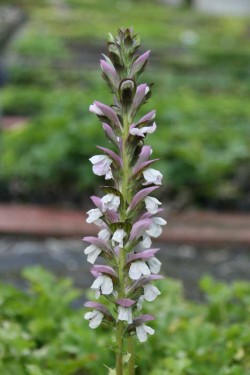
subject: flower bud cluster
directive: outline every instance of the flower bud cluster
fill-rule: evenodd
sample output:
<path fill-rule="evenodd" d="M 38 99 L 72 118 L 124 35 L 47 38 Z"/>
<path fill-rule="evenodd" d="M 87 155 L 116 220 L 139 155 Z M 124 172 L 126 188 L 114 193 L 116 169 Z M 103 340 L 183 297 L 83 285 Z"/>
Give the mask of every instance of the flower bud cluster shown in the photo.
<path fill-rule="evenodd" d="M 156 299 L 160 292 L 153 282 L 161 278 L 160 271 L 161 264 L 156 255 L 159 249 L 152 248 L 152 239 L 160 236 L 166 221 L 158 215 L 162 210 L 160 201 L 151 195 L 162 183 L 162 174 L 151 166 L 158 159 L 150 159 L 152 152 L 151 146 L 144 145 L 145 137 L 156 130 L 155 111 L 151 111 L 139 119 L 136 119 L 137 112 L 150 96 L 152 87 L 144 83 L 138 85 L 138 78 L 146 66 L 151 51 L 147 51 L 138 57 L 137 53 L 140 43 L 138 35 L 134 35 L 132 29 L 119 29 L 116 39 L 110 34 L 108 44 L 108 55 L 101 62 L 102 75 L 114 95 L 114 105 L 108 106 L 95 100 L 90 107 L 90 112 L 96 114 L 102 124 L 104 132 L 113 145 L 113 150 L 102 147 L 97 148 L 102 152 L 90 158 L 92 165 L 93 173 L 113 182 L 112 186 L 106 186 L 102 187 L 104 193 L 103 197 L 91 196 L 92 201 L 95 207 L 88 212 L 87 222 L 96 224 L 100 229 L 97 236 L 88 236 L 83 239 L 89 244 L 85 251 L 87 261 L 93 265 L 91 271 L 94 281 L 91 287 L 95 292 L 96 299 L 103 295 L 114 304 L 115 308 L 110 312 L 105 305 L 95 302 L 88 302 L 84 305 L 91 310 L 85 314 L 91 328 L 97 328 L 103 321 L 115 327 L 119 322 L 123 322 L 123 336 L 136 334 L 140 342 L 146 341 L 148 334 L 152 335 L 154 330 L 145 324 L 155 318 L 150 315 L 139 315 L 144 301 L 152 302 Z M 104 260 L 104 264 L 95 264 L 97 260 Z"/>

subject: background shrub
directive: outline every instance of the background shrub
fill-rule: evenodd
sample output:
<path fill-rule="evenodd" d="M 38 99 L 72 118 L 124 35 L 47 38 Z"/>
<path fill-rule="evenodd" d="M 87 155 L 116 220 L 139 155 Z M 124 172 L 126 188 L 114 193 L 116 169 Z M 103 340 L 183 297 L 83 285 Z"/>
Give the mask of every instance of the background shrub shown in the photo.
<path fill-rule="evenodd" d="M 2 91 L 2 106 L 4 114 L 28 116 L 27 128 L 2 132 L 0 143 L 3 157 L 0 163 L 0 180 L 9 199 L 54 201 L 57 192 L 67 200 L 78 202 L 89 187 L 93 191 L 96 181 L 89 173 L 88 159 L 95 151 L 94 144 L 104 144 L 97 120 L 88 114 L 88 108 L 94 98 L 107 103 L 112 101 L 106 94 L 98 69 L 98 60 L 104 50 L 105 35 L 130 20 L 143 39 L 143 49 L 152 49 L 152 56 L 146 81 L 155 82 L 152 107 L 145 107 L 145 111 L 156 106 L 158 130 L 152 137 L 154 155 L 161 158 L 160 167 L 164 174 L 167 188 L 163 197 L 188 204 L 193 203 L 205 206 L 250 208 L 249 186 L 250 130 L 249 124 L 250 112 L 248 102 L 250 82 L 249 66 L 249 18 L 211 17 L 184 9 L 173 9 L 151 1 L 129 3 L 123 8 L 119 1 L 81 0 L 65 0 L 63 7 L 46 1 L 26 4 L 25 9 L 29 16 L 29 20 L 21 34 L 9 47 L 8 65 L 10 85 Z M 117 11 L 110 12 L 111 7 Z"/>
<path fill-rule="evenodd" d="M 27 287 L 26 291 L 21 291 L 10 285 L 0 284 L 0 371 L 7 375 L 35 375 L 44 374 L 49 375 L 106 374 L 105 364 L 112 367 L 112 339 L 104 327 L 95 331 L 90 329 L 83 317 L 83 309 L 75 309 L 71 307 L 76 298 L 83 299 L 79 291 L 72 287 L 71 281 L 67 279 L 59 280 L 42 268 L 26 268 L 23 273 Z M 216 372 L 221 375 L 247 375 L 250 370 L 250 331 L 249 326 L 250 284 L 246 282 L 236 282 L 230 285 L 214 281 L 209 276 L 201 280 L 201 287 L 206 297 L 204 304 L 187 301 L 183 298 L 181 283 L 170 279 L 160 282 L 159 286 L 164 293 L 152 304 L 147 304 L 147 313 L 157 314 L 157 319 L 153 324 L 157 334 L 149 338 L 148 346 L 137 343 L 137 352 L 140 369 L 138 374 L 163 375 L 212 375 Z"/>

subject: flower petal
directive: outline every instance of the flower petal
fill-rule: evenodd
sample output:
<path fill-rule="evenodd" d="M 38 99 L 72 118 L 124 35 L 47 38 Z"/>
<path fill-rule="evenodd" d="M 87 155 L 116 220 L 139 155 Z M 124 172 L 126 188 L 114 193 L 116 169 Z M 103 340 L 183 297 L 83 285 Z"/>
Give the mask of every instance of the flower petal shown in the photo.
<path fill-rule="evenodd" d="M 145 137 L 145 134 L 152 134 L 156 129 L 156 123 L 154 122 L 152 126 L 144 127 L 134 127 L 130 129 L 130 133 L 131 135 L 135 135 L 141 137 Z"/>
<path fill-rule="evenodd" d="M 152 245 L 152 241 L 150 237 L 148 237 L 150 236 L 146 234 L 144 235 L 143 236 L 142 242 L 141 240 L 140 243 L 141 247 L 148 249 Z"/>
<path fill-rule="evenodd" d="M 97 146 L 97 148 L 104 152 L 108 157 L 120 167 L 122 167 L 122 161 L 120 157 L 121 156 L 119 156 L 114 152 L 113 151 L 106 148 L 105 147 Z"/>
<path fill-rule="evenodd" d="M 86 220 L 87 223 L 94 223 L 103 216 L 103 214 L 97 207 L 96 209 L 92 209 L 87 212 L 87 213 L 89 216 Z"/>
<path fill-rule="evenodd" d="M 144 123 L 146 124 L 150 122 L 155 118 L 156 112 L 157 111 L 153 110 L 151 111 L 145 115 L 139 120 L 137 124 L 144 124 Z"/>
<path fill-rule="evenodd" d="M 93 165 L 92 170 L 93 168 L 93 173 L 99 176 L 102 176 L 107 174 L 110 170 L 110 166 L 112 163 L 112 161 L 108 156 L 104 155 L 95 155 L 89 159 Z"/>
<path fill-rule="evenodd" d="M 139 164 L 140 163 L 137 163 L 133 171 L 133 175 L 134 177 L 140 173 L 141 173 L 142 171 L 144 176 L 144 172 L 150 169 L 153 169 L 151 168 L 146 169 L 148 166 L 155 162 L 159 160 L 160 159 L 151 159 L 153 160 L 149 160 Z M 145 185 L 145 183 L 142 184 Z M 145 179 L 145 176 L 144 177 Z"/>
<path fill-rule="evenodd" d="M 148 259 L 147 263 L 150 269 L 151 273 L 156 274 L 158 274 L 160 272 L 161 266 L 161 262 L 154 256 L 149 259 Z"/>
<path fill-rule="evenodd" d="M 105 212 L 108 210 L 113 210 L 116 212 L 120 204 L 120 197 L 114 194 L 110 193 L 102 197 L 101 201 L 102 203 L 102 211 Z"/>
<path fill-rule="evenodd" d="M 114 233 L 112 237 L 112 239 L 113 241 L 118 243 L 119 245 L 119 247 L 123 247 L 123 239 L 126 237 L 127 233 L 123 230 L 125 229 L 117 229 Z"/>
<path fill-rule="evenodd" d="M 132 253 L 128 254 L 127 264 L 128 263 L 129 263 L 136 260 L 143 260 L 148 262 L 160 249 L 158 248 L 153 248 L 155 249 L 150 249 L 138 252 L 139 253 Z"/>
<path fill-rule="evenodd" d="M 136 193 L 131 202 L 129 206 L 129 210 L 133 210 L 145 197 L 153 191 L 159 188 L 159 186 L 153 186 L 151 187 L 145 188 L 141 190 L 137 193 Z"/>
<path fill-rule="evenodd" d="M 102 123 L 103 128 L 107 136 L 115 145 L 119 146 L 117 137 L 110 125 L 106 124 L 107 123 Z"/>
<path fill-rule="evenodd" d="M 141 151 L 139 155 L 138 162 L 137 160 L 136 166 L 148 160 L 152 153 L 153 152 L 151 147 L 148 145 L 144 145 L 141 150 Z"/>
<path fill-rule="evenodd" d="M 143 296 L 146 301 L 150 302 L 154 301 L 157 297 L 157 296 L 161 294 L 161 293 L 157 287 L 149 283 L 144 285 L 143 284 L 144 294 Z"/>
<path fill-rule="evenodd" d="M 146 181 L 143 185 L 150 184 L 154 183 L 152 184 L 160 185 L 162 184 L 162 180 L 163 176 L 162 175 L 159 171 L 152 168 L 149 168 L 143 171 L 143 175 Z"/>
<path fill-rule="evenodd" d="M 100 60 L 100 62 L 101 68 L 103 72 L 107 77 L 111 84 L 116 88 L 118 87 L 119 82 L 119 78 L 117 73 L 114 67 L 111 62 L 109 63 L 104 60 Z"/>
<path fill-rule="evenodd" d="M 150 270 L 146 263 L 146 262 L 140 260 L 138 261 L 132 262 L 129 269 L 129 277 L 133 280 L 138 280 L 142 275 L 146 276 L 151 274 Z"/>
<path fill-rule="evenodd" d="M 97 247 L 94 245 L 89 245 L 84 251 L 84 252 L 87 256 L 87 261 L 92 264 L 94 264 L 99 255 L 102 251 Z"/>
<path fill-rule="evenodd" d="M 158 210 L 158 206 L 162 204 L 159 200 L 154 197 L 148 196 L 144 199 L 147 211 L 151 213 L 152 214 L 156 214 Z"/>
<path fill-rule="evenodd" d="M 150 51 L 151 50 L 147 51 L 138 57 L 134 62 L 131 67 L 130 73 L 130 77 L 132 77 L 141 73 L 145 66 L 148 60 L 150 52 Z"/>
<path fill-rule="evenodd" d="M 147 333 L 145 329 L 144 330 L 144 326 L 143 324 L 136 327 L 136 334 L 140 342 L 144 342 L 147 341 Z"/>
<path fill-rule="evenodd" d="M 132 311 L 131 307 L 124 307 L 120 305 L 119 307 L 118 305 L 118 317 L 117 319 L 121 321 L 126 321 L 130 324 L 132 324 L 133 321 L 132 316 Z"/>
<path fill-rule="evenodd" d="M 94 101 L 93 105 L 90 106 L 90 111 L 100 116 L 103 116 L 107 118 L 105 119 L 110 121 L 110 123 L 111 123 L 120 129 L 121 129 L 121 124 L 117 115 L 114 110 L 110 107 L 98 101 Z"/>
<path fill-rule="evenodd" d="M 132 227 L 131 234 L 130 232 L 130 237 L 129 241 L 133 241 L 139 239 L 143 234 L 144 236 L 145 231 L 149 228 L 152 223 L 151 219 L 143 219 L 145 220 L 140 220 L 135 223 Z"/>
<path fill-rule="evenodd" d="M 103 228 L 100 232 L 99 230 L 98 237 L 99 238 L 102 240 L 107 242 L 110 239 L 111 235 L 109 231 L 110 230 L 104 229 Z"/>
<path fill-rule="evenodd" d="M 91 318 L 87 318 L 86 316 L 90 316 L 86 314 L 88 314 L 87 312 L 85 315 L 85 319 L 89 319 L 89 327 L 93 329 L 97 328 L 101 323 L 104 316 L 105 315 L 101 312 L 97 310 L 94 310 L 94 311 Z"/>
<path fill-rule="evenodd" d="M 147 84 L 140 84 L 137 88 L 134 98 L 132 106 L 134 112 L 141 106 L 143 102 L 146 98 L 147 93 L 148 95 L 149 89 L 149 88 Z"/>
<path fill-rule="evenodd" d="M 113 291 L 113 282 L 111 278 L 107 276 L 104 276 L 104 280 L 102 284 L 101 289 L 103 295 L 108 295 L 112 293 Z"/>

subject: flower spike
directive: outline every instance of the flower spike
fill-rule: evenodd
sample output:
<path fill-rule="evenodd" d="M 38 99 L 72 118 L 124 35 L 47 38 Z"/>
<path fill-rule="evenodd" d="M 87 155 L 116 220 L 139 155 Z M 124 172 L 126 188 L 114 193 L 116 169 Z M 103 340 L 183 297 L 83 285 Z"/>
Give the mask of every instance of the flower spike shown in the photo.
<path fill-rule="evenodd" d="M 147 64 L 150 50 L 138 56 L 137 52 L 140 45 L 140 40 L 138 35 L 134 33 L 132 28 L 120 28 L 116 37 L 109 33 L 108 44 L 108 52 L 100 61 L 103 77 L 114 96 L 113 105 L 109 106 L 95 100 L 89 109 L 92 113 L 96 114 L 111 145 L 111 149 L 104 147 L 98 146 L 98 154 L 90 158 L 93 173 L 110 181 L 110 186 L 101 186 L 104 193 L 101 197 L 97 196 L 90 197 L 95 207 L 88 211 L 87 222 L 95 224 L 100 227 L 97 237 L 91 236 L 84 237 L 84 241 L 89 243 L 84 252 L 87 256 L 87 261 L 92 264 L 91 272 L 94 278 L 91 289 L 95 291 L 96 298 L 102 296 L 103 304 L 96 302 L 86 302 L 85 307 L 92 309 L 85 314 L 91 328 L 96 328 L 103 323 L 107 323 L 116 329 L 116 375 L 124 375 L 124 368 L 123 357 L 125 340 L 130 340 L 129 348 L 135 334 L 140 342 L 145 342 L 155 331 L 147 323 L 155 318 L 150 315 L 137 315 L 144 303 L 154 301 L 161 293 L 157 286 L 151 284 L 164 276 L 159 275 L 161 263 L 156 256 L 160 249 L 151 247 L 152 239 L 161 235 L 162 227 L 167 222 L 158 215 L 162 210 L 160 201 L 152 195 L 162 184 L 162 173 L 151 166 L 159 159 L 151 159 L 152 149 L 149 145 L 144 145 L 144 139 L 149 137 L 157 128 L 155 120 L 155 110 L 150 111 L 141 117 L 137 117 L 139 109 L 147 102 L 151 94 L 152 84 L 138 83 L 138 78 L 143 72 Z M 133 354 L 130 348 L 130 359 L 128 360 L 129 374 L 134 374 Z M 112 315 L 107 306 L 113 304 Z M 100 259 L 104 260 L 105 264 L 98 264 Z"/>

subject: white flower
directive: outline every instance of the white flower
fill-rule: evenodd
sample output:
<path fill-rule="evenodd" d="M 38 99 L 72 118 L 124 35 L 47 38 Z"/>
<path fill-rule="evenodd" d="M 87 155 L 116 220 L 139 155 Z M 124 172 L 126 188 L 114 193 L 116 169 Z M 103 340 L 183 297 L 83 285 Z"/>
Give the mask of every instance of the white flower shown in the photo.
<path fill-rule="evenodd" d="M 151 273 L 156 274 L 160 273 L 161 263 L 156 257 L 152 257 L 147 260 L 148 267 L 149 266 Z"/>
<path fill-rule="evenodd" d="M 110 238 L 110 232 L 106 229 L 102 229 L 98 234 L 98 238 L 103 239 L 101 240 L 108 241 Z"/>
<path fill-rule="evenodd" d="M 147 211 L 152 214 L 153 214 L 157 213 L 158 207 L 158 206 L 162 204 L 159 200 L 154 197 L 147 196 L 144 200 L 146 207 Z"/>
<path fill-rule="evenodd" d="M 112 175 L 111 167 L 106 174 L 105 176 L 105 180 L 108 180 L 113 178 L 113 173 Z"/>
<path fill-rule="evenodd" d="M 162 232 L 162 230 L 161 226 L 167 224 L 167 223 L 163 218 L 159 217 L 153 217 L 152 220 L 152 222 L 148 229 L 147 229 L 142 237 L 143 237 L 142 241 L 140 241 L 140 243 L 141 247 L 146 248 L 150 248 L 152 241 L 150 237 L 156 238 L 160 236 Z"/>
<path fill-rule="evenodd" d="M 152 126 L 137 128 L 139 127 L 135 127 L 130 130 L 130 134 L 132 135 L 136 135 L 141 137 L 145 137 L 145 134 L 149 134 L 153 133 L 156 129 L 156 123 L 154 122 Z"/>
<path fill-rule="evenodd" d="M 104 155 L 95 155 L 89 159 L 93 165 L 93 173 L 99 176 L 107 176 L 104 178 L 108 179 L 112 178 L 112 174 L 111 171 L 110 166 L 112 163 L 112 161 L 108 156 Z M 111 178 L 110 176 L 111 174 Z"/>
<path fill-rule="evenodd" d="M 94 264 L 97 258 L 102 251 L 96 246 L 92 244 L 91 245 L 87 247 L 84 251 L 84 252 L 87 256 L 87 261 L 92 264 Z"/>
<path fill-rule="evenodd" d="M 126 321 L 129 323 L 127 324 L 132 324 L 133 321 L 132 316 L 132 309 L 133 308 L 129 307 L 118 306 L 118 317 L 117 319 L 121 321 Z"/>
<path fill-rule="evenodd" d="M 96 291 L 96 298 L 99 298 L 100 294 L 107 295 L 111 294 L 113 291 L 113 282 L 111 278 L 109 276 L 101 274 L 101 275 L 98 276 L 91 286 L 91 290 L 92 289 Z"/>
<path fill-rule="evenodd" d="M 162 184 L 162 180 L 163 176 L 160 172 L 152 168 L 148 168 L 144 170 L 143 173 L 144 178 L 146 181 L 143 185 L 153 184 L 160 185 Z"/>
<path fill-rule="evenodd" d="M 100 225 L 104 222 L 100 219 L 103 215 L 103 214 L 101 210 L 97 208 L 96 209 L 92 209 L 87 212 L 87 213 L 89 216 L 86 220 L 87 223 L 93 223 L 97 225 Z"/>
<path fill-rule="evenodd" d="M 113 246 L 115 246 L 115 242 L 118 242 L 119 247 L 123 248 L 123 240 L 126 235 L 126 232 L 122 229 L 117 229 L 114 233 L 112 238 L 113 244 Z"/>
<path fill-rule="evenodd" d="M 157 297 L 157 296 L 161 294 L 161 293 L 158 288 L 153 285 L 152 285 L 148 283 L 143 286 L 144 292 L 143 298 L 147 301 L 150 302 L 154 301 Z"/>
<path fill-rule="evenodd" d="M 162 226 L 168 223 L 162 218 L 160 217 L 153 217 L 152 219 L 152 223 L 146 231 L 146 233 L 150 236 L 154 238 L 156 238 L 160 236 L 162 232 L 162 230 L 161 226 Z"/>
<path fill-rule="evenodd" d="M 150 237 L 146 234 L 145 234 L 141 237 L 143 237 L 142 241 L 140 241 L 140 243 L 141 247 L 146 248 L 146 249 L 151 247 L 152 241 Z"/>
<path fill-rule="evenodd" d="M 95 104 L 90 105 L 89 110 L 89 111 L 101 116 L 103 116 L 103 113 L 99 107 L 94 103 Z"/>
<path fill-rule="evenodd" d="M 147 335 L 153 335 L 155 331 L 150 327 L 144 324 L 142 324 L 136 327 L 136 334 L 140 342 L 145 342 L 147 339 Z"/>
<path fill-rule="evenodd" d="M 137 308 L 138 312 L 139 311 L 143 308 L 142 307 L 144 300 L 143 296 L 140 296 L 137 302 L 137 306 L 136 304 Z"/>
<path fill-rule="evenodd" d="M 97 310 L 93 310 L 92 312 L 87 312 L 84 316 L 85 319 L 88 320 L 89 320 L 89 327 L 93 329 L 97 328 L 101 323 L 104 316 L 104 314 Z"/>
<path fill-rule="evenodd" d="M 111 193 L 102 197 L 101 201 L 102 203 L 102 211 L 105 212 L 109 209 L 109 210 L 113 210 L 116 212 L 120 204 L 120 197 Z"/>
<path fill-rule="evenodd" d="M 133 280 L 137 280 L 143 275 L 145 276 L 150 275 L 150 270 L 146 263 L 144 261 L 140 260 L 139 260 L 131 263 L 129 270 L 129 277 Z"/>

